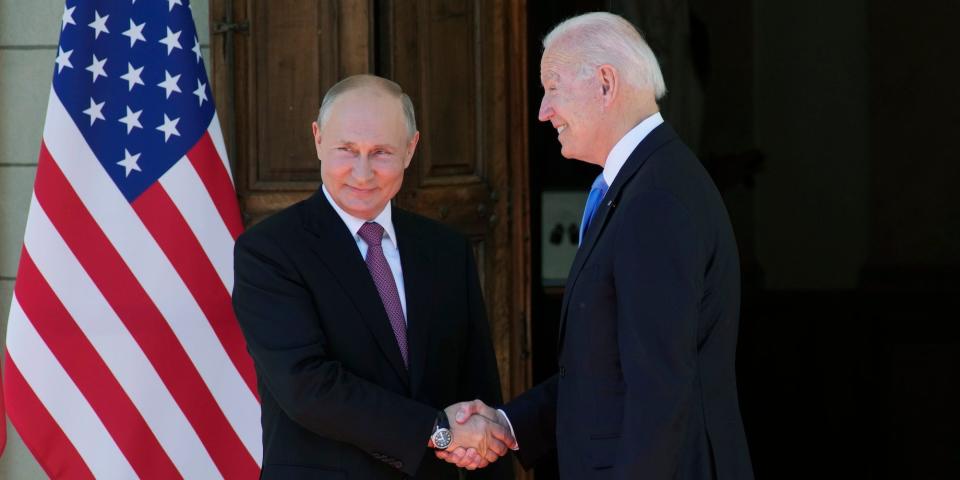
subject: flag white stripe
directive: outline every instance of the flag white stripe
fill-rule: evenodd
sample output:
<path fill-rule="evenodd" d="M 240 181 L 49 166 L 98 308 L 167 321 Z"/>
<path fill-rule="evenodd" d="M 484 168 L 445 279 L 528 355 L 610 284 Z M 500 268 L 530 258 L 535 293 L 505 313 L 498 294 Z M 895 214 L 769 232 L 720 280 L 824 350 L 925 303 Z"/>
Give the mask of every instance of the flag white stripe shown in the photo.
<path fill-rule="evenodd" d="M 230 424 L 248 451 L 259 464 L 262 454 L 259 404 L 231 361 L 196 301 L 163 252 L 131 206 L 116 187 L 92 152 L 61 102 L 55 90 L 51 88 L 44 132 L 44 141 L 53 158 L 83 203 L 166 320 L 209 389 Z"/>
<path fill-rule="evenodd" d="M 159 179 L 161 184 L 197 238 L 206 255 L 210 260 L 228 292 L 232 292 L 233 282 L 233 250 L 234 240 L 197 172 L 188 158 L 183 157 Z"/>
<path fill-rule="evenodd" d="M 15 361 L 25 380 L 77 451 L 95 478 L 137 478 L 137 475 L 92 408 L 28 319 L 15 296 L 11 306 L 7 335 L 7 346 L 10 357 Z"/>
<path fill-rule="evenodd" d="M 71 251 L 34 196 L 31 202 L 24 242 L 26 248 L 40 272 L 138 410 L 166 453 L 177 468 L 186 478 L 219 478 L 219 472 L 200 440 L 147 358 L 125 326 Z"/>
<path fill-rule="evenodd" d="M 208 128 L 208 132 L 211 137 L 213 143 L 219 157 L 225 168 L 227 173 L 233 183 L 232 170 L 229 161 L 219 120 L 217 114 L 215 113 Z"/>

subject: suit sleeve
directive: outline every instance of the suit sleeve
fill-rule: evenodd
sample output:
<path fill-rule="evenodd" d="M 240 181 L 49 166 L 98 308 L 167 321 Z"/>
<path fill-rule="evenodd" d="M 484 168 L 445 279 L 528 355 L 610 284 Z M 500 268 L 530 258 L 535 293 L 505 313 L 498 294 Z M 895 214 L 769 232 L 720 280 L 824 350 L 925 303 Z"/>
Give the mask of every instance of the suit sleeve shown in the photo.
<path fill-rule="evenodd" d="M 266 388 L 289 418 L 318 435 L 352 444 L 379 458 L 391 457 L 399 461 L 388 462 L 409 475 L 414 475 L 427 449 L 426 445 L 437 413 L 435 409 L 391 392 L 354 375 L 331 356 L 311 296 L 290 260 L 279 246 L 266 236 L 241 235 L 235 248 L 235 283 L 233 297 L 234 309 L 256 367 L 261 390 Z"/>
<path fill-rule="evenodd" d="M 480 399 L 489 405 L 500 405 L 502 401 L 501 384 L 487 316 L 480 286 L 478 271 L 470 243 L 465 241 L 466 278 L 468 305 L 468 331 L 466 347 L 460 361 L 460 373 L 457 397 L 462 400 Z M 483 469 L 465 473 L 468 479 L 509 480 L 513 478 L 512 462 L 506 457 Z"/>
<path fill-rule="evenodd" d="M 664 192 L 644 192 L 622 207 L 629 221 L 620 227 L 615 238 L 614 278 L 616 291 L 618 346 L 626 388 L 625 409 L 615 477 L 622 479 L 642 478 L 659 479 L 673 478 L 678 466 L 685 436 L 695 404 L 693 400 L 697 378 L 697 347 L 698 309 L 702 288 L 701 240 L 690 213 L 671 195 Z"/>
<path fill-rule="evenodd" d="M 558 376 L 554 375 L 548 379 L 519 396 L 502 407 L 513 427 L 520 448 L 516 453 L 521 464 L 527 469 L 532 468 L 543 456 L 556 448 L 556 437 Z"/>

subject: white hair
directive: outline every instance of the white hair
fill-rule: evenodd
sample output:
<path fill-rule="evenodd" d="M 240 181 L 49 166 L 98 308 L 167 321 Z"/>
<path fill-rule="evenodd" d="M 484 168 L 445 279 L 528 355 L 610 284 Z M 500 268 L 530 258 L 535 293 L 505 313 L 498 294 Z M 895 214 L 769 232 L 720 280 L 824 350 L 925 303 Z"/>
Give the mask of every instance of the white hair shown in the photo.
<path fill-rule="evenodd" d="M 410 98 L 397 83 L 387 79 L 373 75 L 365 74 L 358 74 L 346 78 L 333 85 L 326 93 L 321 103 L 317 119 L 318 126 L 322 128 L 324 124 L 329 118 L 331 106 L 339 96 L 349 91 L 361 88 L 375 88 L 401 101 L 403 113 L 409 138 L 413 137 L 417 130 L 414 107 Z"/>
<path fill-rule="evenodd" d="M 543 41 L 543 46 L 545 50 L 560 41 L 564 44 L 565 50 L 571 52 L 574 58 L 579 60 L 584 73 L 589 72 L 603 64 L 612 65 L 621 73 L 626 83 L 638 88 L 651 88 L 654 92 L 656 100 L 662 98 L 666 93 L 666 86 L 656 57 L 637 29 L 628 21 L 622 17 L 608 12 L 592 12 L 567 19 L 556 26 L 547 34 Z"/>

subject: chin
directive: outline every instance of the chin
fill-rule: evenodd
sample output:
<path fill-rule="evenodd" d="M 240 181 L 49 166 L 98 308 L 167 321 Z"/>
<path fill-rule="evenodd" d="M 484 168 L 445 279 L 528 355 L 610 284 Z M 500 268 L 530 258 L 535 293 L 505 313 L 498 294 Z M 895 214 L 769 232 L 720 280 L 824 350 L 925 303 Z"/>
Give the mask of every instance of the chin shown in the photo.
<path fill-rule="evenodd" d="M 350 213 L 354 216 L 361 219 L 367 220 L 371 220 L 379 214 L 382 209 L 376 209 L 375 207 L 367 205 L 357 206 L 356 208 L 352 208 L 348 213 Z"/>

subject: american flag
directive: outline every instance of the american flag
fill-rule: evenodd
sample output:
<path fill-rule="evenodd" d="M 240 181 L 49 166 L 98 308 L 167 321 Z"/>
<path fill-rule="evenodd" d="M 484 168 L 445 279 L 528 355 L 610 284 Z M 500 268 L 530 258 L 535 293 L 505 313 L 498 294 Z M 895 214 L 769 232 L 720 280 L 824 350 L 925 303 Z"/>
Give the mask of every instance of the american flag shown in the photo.
<path fill-rule="evenodd" d="M 253 367 L 231 307 L 230 296 L 233 281 L 232 246 L 242 229 L 232 178 L 188 0 L 66 0 L 36 175 L 8 324 L 3 390 L 10 420 L 46 473 L 54 478 L 203 478 L 257 478 L 261 456 L 260 410 Z"/>

